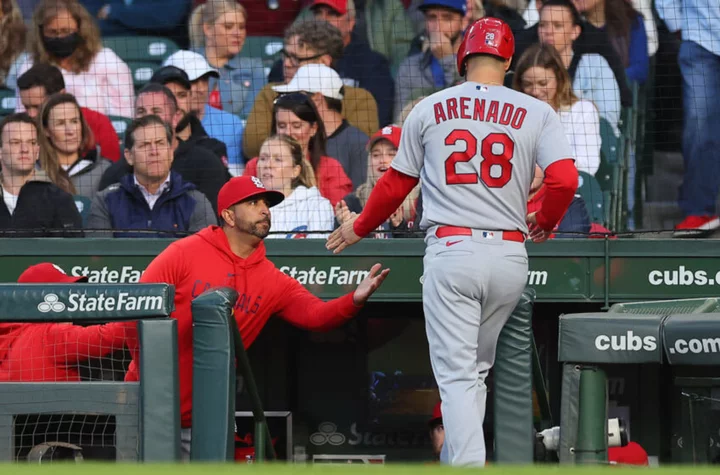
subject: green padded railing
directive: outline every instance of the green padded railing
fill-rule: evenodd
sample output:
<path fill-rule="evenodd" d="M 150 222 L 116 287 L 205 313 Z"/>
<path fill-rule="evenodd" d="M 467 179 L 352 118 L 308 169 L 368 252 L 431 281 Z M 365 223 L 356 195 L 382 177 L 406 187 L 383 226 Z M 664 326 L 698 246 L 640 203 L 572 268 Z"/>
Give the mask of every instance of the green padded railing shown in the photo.
<path fill-rule="evenodd" d="M 690 314 L 720 312 L 720 298 L 696 298 L 694 299 L 684 299 L 619 303 L 610 307 L 608 313 L 645 314 Z"/>

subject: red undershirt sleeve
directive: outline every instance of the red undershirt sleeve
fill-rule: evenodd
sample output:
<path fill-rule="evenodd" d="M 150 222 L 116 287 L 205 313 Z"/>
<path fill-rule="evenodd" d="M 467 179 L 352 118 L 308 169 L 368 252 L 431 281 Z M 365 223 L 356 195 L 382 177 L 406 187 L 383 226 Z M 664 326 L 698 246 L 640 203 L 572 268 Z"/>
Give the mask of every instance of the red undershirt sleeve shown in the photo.
<path fill-rule="evenodd" d="M 545 175 L 544 182 L 546 189 L 546 193 L 541 208 L 536 215 L 537 224 L 542 229 L 546 231 L 552 231 L 562 218 L 573 199 L 578 186 L 578 172 L 572 159 L 565 159 L 554 162 L 544 170 Z"/>
<path fill-rule="evenodd" d="M 354 232 L 360 237 L 364 237 L 374 230 L 388 219 L 400 206 L 406 197 L 419 182 L 419 178 L 413 177 L 400 172 L 393 168 L 389 168 L 378 181 L 372 191 L 366 205 L 358 218 L 354 224 Z"/>

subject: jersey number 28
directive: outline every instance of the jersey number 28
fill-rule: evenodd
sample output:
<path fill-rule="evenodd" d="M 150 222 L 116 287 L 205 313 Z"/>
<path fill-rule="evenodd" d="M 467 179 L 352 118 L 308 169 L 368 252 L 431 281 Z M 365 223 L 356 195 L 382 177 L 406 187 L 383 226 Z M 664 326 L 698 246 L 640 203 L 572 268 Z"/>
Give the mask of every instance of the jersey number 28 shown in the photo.
<path fill-rule="evenodd" d="M 462 140 L 466 145 L 466 150 L 453 152 L 445 161 L 446 184 L 451 185 L 477 184 L 479 179 L 490 188 L 502 188 L 510 181 L 513 167 L 511 161 L 514 154 L 514 142 L 506 133 L 492 133 L 486 136 L 480 143 L 480 154 L 482 158 L 479 175 L 473 172 L 457 173 L 455 165 L 459 162 L 469 162 L 477 153 L 478 144 L 477 138 L 467 130 L 461 129 L 454 129 L 445 139 L 445 145 L 455 145 Z M 502 152 L 496 153 L 493 149 L 495 145 L 502 148 Z M 496 176 L 491 176 L 491 169 Z M 499 168 L 500 174 L 496 175 Z"/>

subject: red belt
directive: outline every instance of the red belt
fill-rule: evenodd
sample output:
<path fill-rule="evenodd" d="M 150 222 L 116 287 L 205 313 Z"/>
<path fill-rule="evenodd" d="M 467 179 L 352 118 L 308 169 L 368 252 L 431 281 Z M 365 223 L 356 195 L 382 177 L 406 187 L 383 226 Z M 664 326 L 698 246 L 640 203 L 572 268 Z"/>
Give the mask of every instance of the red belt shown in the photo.
<path fill-rule="evenodd" d="M 454 226 L 439 226 L 435 232 L 435 234 L 438 238 L 442 238 L 452 236 L 472 236 L 473 231 L 471 228 Z M 519 242 L 525 242 L 526 238 L 525 234 L 519 231 L 502 231 L 502 238 L 503 240 Z"/>

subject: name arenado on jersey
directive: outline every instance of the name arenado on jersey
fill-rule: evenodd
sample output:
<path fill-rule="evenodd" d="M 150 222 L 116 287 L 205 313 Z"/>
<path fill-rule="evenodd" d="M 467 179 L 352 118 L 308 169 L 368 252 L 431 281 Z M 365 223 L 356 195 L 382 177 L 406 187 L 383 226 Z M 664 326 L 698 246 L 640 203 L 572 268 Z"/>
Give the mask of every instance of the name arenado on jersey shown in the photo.
<path fill-rule="evenodd" d="M 135 296 L 131 295 L 127 292 L 120 292 L 115 296 L 110 296 L 103 294 L 96 296 L 91 296 L 84 294 L 73 293 L 68 296 L 67 310 L 72 312 L 77 311 L 85 312 L 100 311 L 141 311 L 160 310 L 163 306 L 163 296 Z"/>
<path fill-rule="evenodd" d="M 324 270 L 319 270 L 314 266 L 308 269 L 299 269 L 295 266 L 281 266 L 280 271 L 296 279 L 300 284 L 307 285 L 358 285 L 369 275 L 369 271 L 361 270 L 344 270 L 339 266 L 332 266 L 328 271 Z"/>

